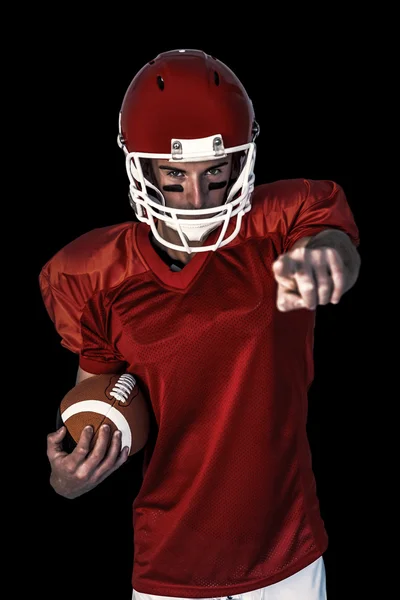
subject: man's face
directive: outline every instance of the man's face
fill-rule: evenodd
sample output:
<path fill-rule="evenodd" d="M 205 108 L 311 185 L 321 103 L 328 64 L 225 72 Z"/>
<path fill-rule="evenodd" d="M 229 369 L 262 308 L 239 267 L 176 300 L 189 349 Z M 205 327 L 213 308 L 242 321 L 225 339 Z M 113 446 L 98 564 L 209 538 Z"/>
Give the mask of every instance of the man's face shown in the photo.
<path fill-rule="evenodd" d="M 221 159 L 202 162 L 171 163 L 166 160 L 158 159 L 152 159 L 152 166 L 157 185 L 164 195 L 167 207 L 173 208 L 194 210 L 212 208 L 223 205 L 226 199 L 227 188 L 231 176 L 232 156 L 230 155 Z M 178 217 L 186 219 L 196 218 L 188 215 Z M 198 215 L 198 218 L 206 218 L 212 215 Z"/>

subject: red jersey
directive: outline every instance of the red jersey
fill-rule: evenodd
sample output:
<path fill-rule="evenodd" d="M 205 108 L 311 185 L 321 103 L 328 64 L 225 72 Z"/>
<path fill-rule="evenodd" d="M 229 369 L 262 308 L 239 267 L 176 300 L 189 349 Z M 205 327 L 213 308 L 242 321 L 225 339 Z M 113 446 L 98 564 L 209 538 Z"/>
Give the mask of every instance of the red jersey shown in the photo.
<path fill-rule="evenodd" d="M 154 412 L 155 432 L 146 446 L 142 486 L 134 502 L 134 559 L 132 585 L 137 591 L 150 594 L 196 598 L 233 595 L 261 588 L 290 576 L 320 557 L 327 548 L 328 538 L 320 512 L 306 429 L 308 392 L 313 379 L 313 341 L 315 312 L 304 309 L 283 313 L 276 308 L 277 287 L 271 264 L 298 240 L 332 227 L 342 230 L 358 245 L 358 230 L 342 188 L 334 182 L 297 179 L 259 185 L 252 194 L 252 210 L 244 216 L 238 237 L 215 252 L 197 253 L 181 271 L 173 272 L 152 247 L 148 224 L 129 222 L 89 231 L 63 248 L 42 268 L 40 283 L 44 302 L 65 347 L 78 354 L 81 368 L 91 373 L 130 372 L 136 377 Z M 206 243 L 215 243 L 219 230 L 212 232 Z M 227 235 L 234 230 L 231 222 Z"/>

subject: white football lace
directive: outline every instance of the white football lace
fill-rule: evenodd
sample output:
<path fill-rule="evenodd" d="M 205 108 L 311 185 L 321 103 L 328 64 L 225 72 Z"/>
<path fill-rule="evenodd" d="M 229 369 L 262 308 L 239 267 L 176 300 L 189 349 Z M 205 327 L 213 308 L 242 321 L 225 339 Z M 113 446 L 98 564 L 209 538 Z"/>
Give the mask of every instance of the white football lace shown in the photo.
<path fill-rule="evenodd" d="M 128 374 L 125 374 L 120 376 L 117 382 L 110 393 L 110 397 L 111 396 L 124 403 L 128 401 L 129 396 L 136 385 L 136 381 L 132 375 Z"/>

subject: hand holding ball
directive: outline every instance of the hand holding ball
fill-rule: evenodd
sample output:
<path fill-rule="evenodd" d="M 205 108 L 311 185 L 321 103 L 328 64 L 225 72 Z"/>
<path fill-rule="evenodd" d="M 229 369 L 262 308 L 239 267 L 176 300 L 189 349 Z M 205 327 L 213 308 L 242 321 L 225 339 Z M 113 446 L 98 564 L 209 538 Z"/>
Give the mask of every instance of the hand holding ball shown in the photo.
<path fill-rule="evenodd" d="M 83 428 L 89 425 L 93 427 L 94 434 L 92 440 L 92 446 L 96 442 L 101 424 L 109 424 L 111 436 L 116 430 L 122 431 L 121 448 L 129 447 L 129 456 L 134 455 L 144 447 L 148 439 L 150 419 L 148 405 L 133 376 L 127 373 L 122 375 L 112 374 L 95 375 L 86 379 L 79 383 L 66 394 L 60 403 L 59 414 L 61 421 L 57 426 L 65 425 L 75 444 L 78 442 Z"/>

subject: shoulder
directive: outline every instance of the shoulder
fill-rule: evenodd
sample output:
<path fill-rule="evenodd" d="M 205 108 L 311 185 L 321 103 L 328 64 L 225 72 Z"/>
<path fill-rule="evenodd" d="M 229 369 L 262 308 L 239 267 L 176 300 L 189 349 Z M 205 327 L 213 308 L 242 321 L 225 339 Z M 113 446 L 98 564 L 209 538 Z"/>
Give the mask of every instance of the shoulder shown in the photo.
<path fill-rule="evenodd" d="M 130 222 L 93 229 L 81 235 L 67 244 L 48 260 L 41 270 L 40 281 L 46 280 L 47 284 L 56 287 L 60 286 L 62 279 L 65 286 L 66 279 L 72 280 L 78 278 L 87 283 L 91 282 L 96 287 L 114 283 L 124 276 L 132 263 L 133 243 L 133 230 L 136 223 Z"/>
<path fill-rule="evenodd" d="M 314 235 L 324 228 L 339 228 L 349 234 L 354 240 L 358 240 L 358 231 L 343 189 L 337 182 L 329 180 L 317 180 L 302 178 L 279 180 L 269 183 L 259 185 L 254 189 L 251 199 L 251 209 L 243 221 L 243 225 L 237 243 L 250 238 L 256 238 L 273 239 L 276 246 L 280 252 L 287 248 L 299 238 Z"/>
<path fill-rule="evenodd" d="M 40 292 L 48 312 L 54 316 L 57 312 L 81 312 L 90 298 L 97 294 L 107 294 L 110 290 L 114 289 L 130 277 L 142 272 L 146 269 L 136 251 L 135 232 L 139 224 L 135 222 L 127 222 L 91 230 L 73 240 L 63 247 L 43 265 L 38 277 Z"/>
<path fill-rule="evenodd" d="M 75 352 L 79 352 L 82 343 L 80 322 L 82 314 L 90 299 L 107 294 L 109 290 L 114 289 L 129 277 L 143 271 L 144 268 L 135 250 L 134 236 L 138 223 L 128 222 L 120 224 L 94 229 L 73 240 L 58 251 L 42 268 L 39 274 L 39 285 L 42 298 L 47 311 L 62 339 L 62 345 Z"/>
<path fill-rule="evenodd" d="M 329 180 L 316 180 L 304 178 L 293 178 L 295 179 L 279 180 L 269 183 L 258 185 L 253 192 L 252 203 L 255 209 L 270 212 L 284 212 L 285 210 L 300 207 L 306 202 L 317 202 L 332 197 L 339 192 L 343 191 L 340 185 L 333 181 Z"/>

